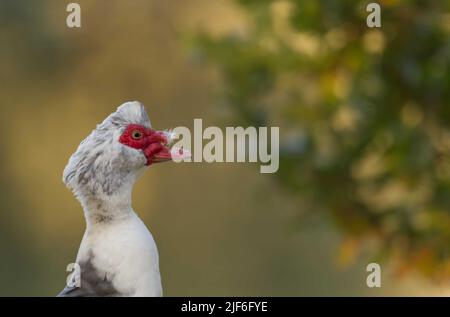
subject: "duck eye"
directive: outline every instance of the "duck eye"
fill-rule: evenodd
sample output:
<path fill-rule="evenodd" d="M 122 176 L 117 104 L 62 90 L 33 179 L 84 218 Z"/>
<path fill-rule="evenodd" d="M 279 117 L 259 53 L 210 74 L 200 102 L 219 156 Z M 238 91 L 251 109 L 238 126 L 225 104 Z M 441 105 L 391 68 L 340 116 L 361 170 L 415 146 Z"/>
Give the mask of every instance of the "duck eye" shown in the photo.
<path fill-rule="evenodd" d="M 132 131 L 131 135 L 133 139 L 137 140 L 142 138 L 142 132 L 138 130 L 133 130 L 135 131 Z"/>

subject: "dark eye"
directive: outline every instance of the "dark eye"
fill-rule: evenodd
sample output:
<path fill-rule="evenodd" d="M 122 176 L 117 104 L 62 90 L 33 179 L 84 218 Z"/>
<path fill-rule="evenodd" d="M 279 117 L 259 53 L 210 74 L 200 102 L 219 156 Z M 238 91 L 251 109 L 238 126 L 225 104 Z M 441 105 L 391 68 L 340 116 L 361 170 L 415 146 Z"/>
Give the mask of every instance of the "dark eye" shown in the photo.
<path fill-rule="evenodd" d="M 141 131 L 137 130 L 133 130 L 131 134 L 132 138 L 136 140 L 141 139 L 143 135 Z"/>

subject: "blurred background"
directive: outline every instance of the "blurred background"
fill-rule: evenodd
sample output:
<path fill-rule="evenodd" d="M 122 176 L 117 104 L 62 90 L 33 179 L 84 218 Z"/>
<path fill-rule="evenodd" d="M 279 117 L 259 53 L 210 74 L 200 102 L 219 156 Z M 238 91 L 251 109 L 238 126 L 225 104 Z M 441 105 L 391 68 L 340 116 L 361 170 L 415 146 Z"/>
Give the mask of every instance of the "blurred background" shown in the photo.
<path fill-rule="evenodd" d="M 122 102 L 137 99 L 145 104 L 155 128 L 192 126 L 194 118 L 202 118 L 204 126 L 280 126 L 281 142 L 281 166 L 278 174 L 259 174 L 259 164 L 205 163 L 165 164 L 152 167 L 136 186 L 133 197 L 134 208 L 152 231 L 159 249 L 164 291 L 166 296 L 321 296 L 450 295 L 450 1 L 378 0 L 382 8 L 382 29 L 369 29 L 366 25 L 366 1 L 261 0 L 109 1 L 80 0 L 82 28 L 69 29 L 66 25 L 68 1 L 1 0 L 0 4 L 0 296 L 54 296 L 65 286 L 67 264 L 74 261 L 85 226 L 80 205 L 61 181 L 63 168 L 81 140 Z M 372 261 L 382 264 L 382 288 L 371 289 L 366 286 L 366 265 Z"/>

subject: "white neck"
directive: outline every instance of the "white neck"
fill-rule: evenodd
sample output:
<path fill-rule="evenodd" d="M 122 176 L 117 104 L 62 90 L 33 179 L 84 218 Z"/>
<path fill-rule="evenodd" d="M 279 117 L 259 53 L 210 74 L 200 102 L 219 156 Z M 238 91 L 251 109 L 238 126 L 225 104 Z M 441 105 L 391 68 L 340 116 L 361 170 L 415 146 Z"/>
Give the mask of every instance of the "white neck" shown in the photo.
<path fill-rule="evenodd" d="M 101 278 L 108 278 L 114 290 L 121 296 L 162 296 L 161 278 L 159 271 L 159 258 L 157 248 L 152 236 L 144 224 L 134 212 L 131 206 L 131 200 L 132 184 L 125 181 L 122 186 L 115 189 L 112 194 L 108 195 L 100 191 L 95 194 L 78 196 L 83 206 L 87 227 L 77 257 L 77 263 L 91 262 L 97 273 Z"/>
<path fill-rule="evenodd" d="M 94 194 L 90 193 L 84 193 L 78 196 L 84 211 L 85 218 L 88 232 L 93 227 L 100 225 L 107 225 L 118 221 L 128 217 L 134 213 L 131 203 L 131 198 L 133 183 L 125 182 L 124 184 L 110 195 L 100 192 Z"/>

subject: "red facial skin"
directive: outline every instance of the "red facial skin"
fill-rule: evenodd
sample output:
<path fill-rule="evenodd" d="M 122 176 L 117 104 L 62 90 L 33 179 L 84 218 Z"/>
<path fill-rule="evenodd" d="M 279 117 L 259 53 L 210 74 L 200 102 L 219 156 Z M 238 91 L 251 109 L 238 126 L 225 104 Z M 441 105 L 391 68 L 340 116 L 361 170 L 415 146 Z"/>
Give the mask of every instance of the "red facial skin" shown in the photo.
<path fill-rule="evenodd" d="M 163 132 L 153 130 L 153 129 L 144 127 L 137 124 L 129 124 L 120 137 L 119 142 L 125 145 L 138 150 L 142 150 L 147 160 L 146 165 L 148 166 L 154 163 L 167 161 L 171 159 L 170 149 L 166 146 L 168 142 Z"/>

